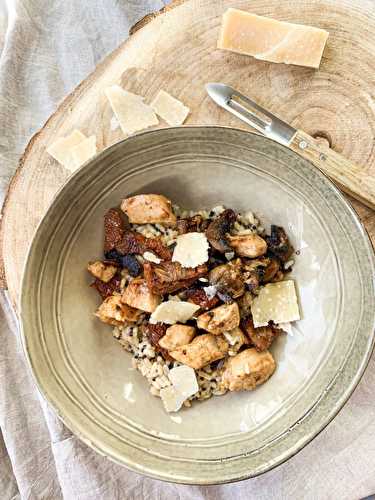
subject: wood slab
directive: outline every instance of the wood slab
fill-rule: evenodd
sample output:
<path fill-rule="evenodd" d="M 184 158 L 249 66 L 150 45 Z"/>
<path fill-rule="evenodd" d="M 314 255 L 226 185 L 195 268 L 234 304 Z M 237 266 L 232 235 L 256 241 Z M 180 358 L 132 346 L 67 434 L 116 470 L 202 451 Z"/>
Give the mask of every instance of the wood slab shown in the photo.
<path fill-rule="evenodd" d="M 53 141 L 77 128 L 87 135 L 96 134 L 99 151 L 123 138 L 121 131 L 111 126 L 112 112 L 103 93 L 105 87 L 119 82 L 125 89 L 143 95 L 149 103 L 161 87 L 183 101 L 192 111 L 185 124 L 218 124 L 245 128 L 240 122 L 212 103 L 206 94 L 204 84 L 211 81 L 220 81 L 237 88 L 288 122 L 327 143 L 335 150 L 375 175 L 375 11 L 373 0 L 219 0 L 179 0 L 158 13 L 147 16 L 133 28 L 131 37 L 102 62 L 95 71 L 68 96 L 39 132 L 30 141 L 10 186 L 4 207 L 0 240 L 3 258 L 2 285 L 6 281 L 12 301 L 16 305 L 26 253 L 36 227 L 56 192 L 68 178 L 68 172 L 44 151 Z M 281 20 L 312 25 L 328 30 L 330 35 L 319 71 L 269 63 L 215 49 L 222 13 L 229 7 L 237 7 Z M 355 206 L 371 237 L 375 242 L 375 213 L 355 201 Z"/>

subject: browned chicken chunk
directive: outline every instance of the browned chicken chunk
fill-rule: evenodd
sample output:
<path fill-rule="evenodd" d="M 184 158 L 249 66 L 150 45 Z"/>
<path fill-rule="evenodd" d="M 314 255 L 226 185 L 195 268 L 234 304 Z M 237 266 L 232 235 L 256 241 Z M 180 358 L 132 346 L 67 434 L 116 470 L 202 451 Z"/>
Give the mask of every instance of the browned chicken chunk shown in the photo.
<path fill-rule="evenodd" d="M 224 332 L 232 330 L 240 325 L 240 318 L 239 309 L 237 303 L 234 302 L 230 304 L 224 304 L 202 314 L 197 319 L 197 326 L 215 335 L 219 335 Z"/>
<path fill-rule="evenodd" d="M 132 280 L 127 287 L 124 292 L 122 296 L 122 301 L 127 304 L 134 308 L 139 309 L 146 312 L 152 313 L 161 302 L 161 297 L 152 292 L 149 288 L 146 281 L 143 278 L 139 277 Z"/>
<path fill-rule="evenodd" d="M 211 270 L 209 274 L 209 283 L 216 286 L 219 296 L 223 295 L 228 296 L 232 299 L 235 299 L 241 296 L 245 292 L 245 288 L 242 270 L 241 259 L 236 259 L 235 261 L 218 266 Z"/>
<path fill-rule="evenodd" d="M 144 265 L 144 274 L 150 289 L 153 293 L 162 295 L 167 293 L 171 293 L 190 286 L 199 278 L 203 276 L 207 273 L 207 266 L 204 264 L 194 268 L 183 268 L 180 263 L 167 261 L 157 264 L 146 262 Z"/>
<path fill-rule="evenodd" d="M 248 336 L 252 343 L 258 351 L 264 351 L 268 349 L 272 344 L 275 338 L 284 332 L 280 329 L 272 325 L 268 326 L 255 328 L 251 316 L 242 322 L 242 327 Z"/>
<path fill-rule="evenodd" d="M 241 235 L 232 236 L 228 235 L 228 240 L 231 247 L 239 256 L 253 258 L 258 257 L 264 255 L 267 251 L 267 244 L 265 240 L 256 234 L 245 234 Z"/>
<path fill-rule="evenodd" d="M 173 358 L 180 362 L 197 370 L 217 360 L 224 358 L 228 351 L 229 345 L 227 341 L 221 336 L 215 336 L 211 334 L 203 334 L 194 338 L 192 342 L 186 345 L 177 348 L 169 353 Z"/>
<path fill-rule="evenodd" d="M 208 240 L 212 247 L 219 252 L 223 253 L 228 252 L 232 250 L 228 242 L 227 235 L 231 230 L 236 219 L 236 215 L 234 211 L 230 209 L 225 210 L 210 223 L 205 233 Z"/>
<path fill-rule="evenodd" d="M 229 332 L 225 333 L 225 337 L 231 346 L 235 346 L 238 351 L 240 347 L 244 345 L 250 344 L 249 338 L 246 336 L 240 327 L 235 328 Z"/>
<path fill-rule="evenodd" d="M 104 216 L 104 253 L 107 253 L 115 249 L 117 245 L 121 242 L 126 229 L 127 223 L 125 216 L 120 209 L 116 208 L 110 208 Z"/>
<path fill-rule="evenodd" d="M 274 373 L 276 366 L 275 362 L 271 354 L 267 351 L 260 353 L 255 348 L 249 348 L 232 357 L 228 358 L 224 366 L 222 374 L 221 387 L 230 391 L 253 390 L 257 386 L 263 383 Z"/>
<path fill-rule="evenodd" d="M 140 224 L 153 223 L 159 223 L 173 226 L 176 222 L 176 217 L 173 212 L 171 202 L 164 195 L 150 194 L 141 194 L 126 199 L 122 201 L 121 208 L 128 216 L 130 223 Z"/>
<path fill-rule="evenodd" d="M 145 251 L 151 251 L 158 255 L 161 259 L 166 260 L 170 260 L 172 256 L 172 252 L 167 246 L 163 244 L 160 238 L 147 238 L 141 234 L 137 232 L 133 231 L 125 231 L 121 241 L 117 244 L 116 249 L 119 253 L 123 255 L 130 254 L 138 254 L 142 255 Z"/>
<path fill-rule="evenodd" d="M 200 309 L 205 310 L 209 310 L 216 306 L 220 301 L 216 295 L 212 297 L 208 297 L 204 289 L 205 288 L 192 288 L 185 291 L 185 296 L 188 301 L 197 305 L 199 305 Z"/>
<path fill-rule="evenodd" d="M 180 346 L 188 344 L 192 341 L 196 333 L 195 327 L 186 325 L 176 324 L 168 327 L 165 334 L 159 341 L 159 345 L 163 348 L 170 351 L 175 349 Z"/>
<path fill-rule="evenodd" d="M 243 259 L 243 269 L 245 273 L 248 272 L 254 274 L 258 277 L 259 282 L 263 283 L 267 283 L 273 280 L 279 271 L 280 269 L 280 263 L 278 259 L 274 257 L 267 257 L 263 256 L 258 258 L 250 260 L 251 259 Z"/>
<path fill-rule="evenodd" d="M 103 300 L 109 297 L 115 293 L 121 291 L 121 280 L 120 276 L 116 275 L 110 281 L 106 283 L 98 279 L 95 280 L 90 286 L 96 289 L 100 295 Z"/>
<path fill-rule="evenodd" d="M 90 262 L 87 269 L 94 277 L 104 282 L 104 283 L 108 283 L 115 275 L 118 269 L 117 265 L 112 263 L 99 261 Z"/>
<path fill-rule="evenodd" d="M 133 322 L 137 321 L 141 313 L 141 311 L 135 309 L 125 304 L 121 301 L 121 295 L 117 294 L 119 295 L 114 295 L 107 298 L 104 301 L 100 306 L 95 314 L 102 322 L 115 326 L 120 326 L 126 321 Z"/>

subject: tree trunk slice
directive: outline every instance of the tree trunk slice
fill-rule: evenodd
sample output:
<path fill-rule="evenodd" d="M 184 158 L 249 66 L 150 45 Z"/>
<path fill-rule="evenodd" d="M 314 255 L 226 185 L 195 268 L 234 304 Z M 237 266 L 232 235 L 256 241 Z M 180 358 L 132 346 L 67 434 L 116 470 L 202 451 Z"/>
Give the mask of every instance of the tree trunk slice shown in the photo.
<path fill-rule="evenodd" d="M 131 37 L 110 55 L 64 101 L 39 132 L 31 139 L 9 188 L 4 206 L 0 237 L 3 259 L 3 269 L 0 262 L 0 279 L 5 287 L 5 277 L 12 301 L 16 305 L 26 253 L 37 225 L 57 191 L 69 177 L 67 171 L 50 157 L 45 150 L 53 141 L 77 128 L 87 135 L 96 134 L 99 151 L 123 138 L 121 130 L 111 128 L 112 111 L 102 91 L 108 86 L 118 82 L 126 89 L 141 95 L 149 102 L 162 87 L 190 107 L 191 113 L 186 121 L 186 125 L 224 125 L 247 129 L 240 121 L 215 105 L 206 94 L 204 84 L 211 81 L 220 81 L 231 85 L 260 103 L 292 125 L 327 143 L 336 151 L 364 168 L 368 174 L 375 174 L 375 34 L 375 13 L 373 0 L 240 0 L 177 0 L 157 13 L 146 16 L 131 29 Z M 281 20 L 312 25 L 328 30 L 330 35 L 319 70 L 270 63 L 216 49 L 222 13 L 229 7 L 237 7 Z M 352 202 L 374 242 L 375 240 L 375 213 L 357 202 Z"/>

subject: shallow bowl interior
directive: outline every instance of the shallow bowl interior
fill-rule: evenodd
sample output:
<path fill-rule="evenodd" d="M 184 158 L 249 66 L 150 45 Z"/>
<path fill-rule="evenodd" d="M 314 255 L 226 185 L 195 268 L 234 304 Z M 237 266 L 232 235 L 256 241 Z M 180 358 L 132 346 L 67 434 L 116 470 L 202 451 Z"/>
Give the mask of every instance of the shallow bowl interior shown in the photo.
<path fill-rule="evenodd" d="M 39 227 L 30 250 L 23 281 L 21 311 L 25 350 L 40 389 L 68 426 L 94 449 L 133 469 L 165 480 L 194 483 L 215 483 L 241 479 L 261 473 L 292 455 L 317 434 L 341 407 L 360 378 L 369 357 L 373 342 L 374 308 L 372 248 L 362 227 L 343 197 L 319 171 L 290 151 L 260 136 L 236 130 L 212 127 L 188 127 L 148 132 L 119 143 L 105 151 L 74 175 L 60 192 Z M 207 208 L 222 204 L 240 211 L 253 211 L 268 229 L 270 222 L 285 226 L 297 251 L 292 278 L 296 280 L 302 316 L 290 335 L 279 338 L 272 350 L 278 366 L 273 378 L 254 392 L 231 394 L 214 398 L 172 415 L 166 414 L 159 399 L 150 395 L 146 382 L 139 373 L 131 369 L 131 359 L 111 336 L 111 329 L 92 316 L 100 300 L 89 286 L 90 280 L 85 268 L 88 261 L 102 256 L 103 213 L 132 193 L 162 193 L 181 206 L 192 209 Z"/>

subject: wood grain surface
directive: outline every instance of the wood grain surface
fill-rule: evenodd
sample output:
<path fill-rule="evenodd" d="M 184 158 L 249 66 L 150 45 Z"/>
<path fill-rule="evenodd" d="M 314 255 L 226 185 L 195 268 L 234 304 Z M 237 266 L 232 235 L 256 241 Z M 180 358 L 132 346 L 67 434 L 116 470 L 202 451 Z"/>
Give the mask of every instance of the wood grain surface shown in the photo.
<path fill-rule="evenodd" d="M 246 128 L 240 121 L 215 105 L 206 94 L 204 84 L 211 81 L 219 81 L 233 86 L 294 126 L 304 131 L 360 166 L 369 175 L 375 175 L 375 3 L 371 0 L 218 0 L 178 0 L 159 13 L 147 16 L 133 28 L 131 37 L 102 62 L 95 71 L 70 94 L 38 133 L 31 140 L 21 160 L 19 168 L 10 186 L 3 211 L 0 239 L 3 259 L 2 284 L 6 281 L 13 303 L 16 305 L 26 253 L 36 227 L 56 192 L 68 178 L 67 171 L 46 154 L 46 148 L 57 138 L 65 135 L 77 128 L 87 135 L 96 134 L 98 149 L 102 149 L 123 138 L 120 129 L 111 127 L 112 112 L 102 91 L 108 86 L 119 82 L 126 89 L 144 96 L 149 103 L 161 87 L 191 107 L 191 113 L 185 124 L 225 125 Z M 270 63 L 215 49 L 222 13 L 229 7 L 237 7 L 281 20 L 312 25 L 328 30 L 330 35 L 319 70 Z M 374 242 L 375 240 L 375 213 L 358 202 L 352 202 Z"/>

